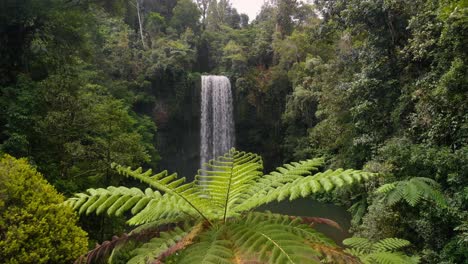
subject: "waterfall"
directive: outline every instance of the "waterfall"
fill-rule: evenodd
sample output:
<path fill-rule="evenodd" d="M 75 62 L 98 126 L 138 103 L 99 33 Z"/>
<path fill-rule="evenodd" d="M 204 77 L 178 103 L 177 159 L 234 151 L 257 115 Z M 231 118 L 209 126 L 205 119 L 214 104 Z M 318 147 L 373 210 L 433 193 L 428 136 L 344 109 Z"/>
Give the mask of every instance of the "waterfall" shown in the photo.
<path fill-rule="evenodd" d="M 208 76 L 202 76 L 201 103 L 201 136 L 200 159 L 201 165 L 216 157 L 228 152 L 230 148 L 234 147 L 235 140 L 233 114 L 233 102 L 230 82 L 228 78 L 224 76 L 218 76 L 210 75 Z"/>

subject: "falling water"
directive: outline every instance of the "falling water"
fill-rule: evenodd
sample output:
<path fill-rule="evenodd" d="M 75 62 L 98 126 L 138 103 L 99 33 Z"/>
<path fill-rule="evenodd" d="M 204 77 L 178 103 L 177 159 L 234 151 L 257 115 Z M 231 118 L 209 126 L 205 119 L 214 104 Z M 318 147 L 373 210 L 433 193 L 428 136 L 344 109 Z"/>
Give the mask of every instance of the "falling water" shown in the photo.
<path fill-rule="evenodd" d="M 232 112 L 233 104 L 230 81 L 226 76 L 215 76 L 211 75 L 209 76 L 202 76 L 201 103 L 201 138 L 200 159 L 201 165 L 207 162 L 211 159 L 224 154 L 234 145 L 235 140 L 233 116 Z"/>

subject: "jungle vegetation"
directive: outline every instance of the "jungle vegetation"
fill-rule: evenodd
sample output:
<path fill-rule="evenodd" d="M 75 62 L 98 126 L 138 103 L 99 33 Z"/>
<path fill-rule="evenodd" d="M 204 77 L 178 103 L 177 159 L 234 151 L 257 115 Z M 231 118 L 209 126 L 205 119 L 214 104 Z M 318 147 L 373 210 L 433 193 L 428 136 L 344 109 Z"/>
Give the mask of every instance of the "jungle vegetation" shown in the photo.
<path fill-rule="evenodd" d="M 224 74 L 231 80 L 235 99 L 236 148 L 263 156 L 262 166 L 268 171 L 292 161 L 323 157 L 323 169 L 351 168 L 379 174 L 364 183 L 311 194 L 316 200 L 338 203 L 351 212 L 353 240 L 348 241 L 348 254 L 355 254 L 362 262 L 375 260 L 372 254 L 386 255 L 385 249 L 399 256 L 410 256 L 421 263 L 463 263 L 468 257 L 468 186 L 467 61 L 468 3 L 464 0 L 314 0 L 309 3 L 293 0 L 269 0 L 255 19 L 240 13 L 226 0 L 1 0 L 0 5 L 0 154 L 2 158 L 1 179 L 38 177 L 39 173 L 60 193 L 68 197 L 88 189 L 115 192 L 125 189 L 105 189 L 109 186 L 125 186 L 132 195 L 143 195 L 131 188 L 147 188 L 146 184 L 118 173 L 111 164 L 161 171 L 169 156 L 176 156 L 186 162 L 193 154 L 180 155 L 186 132 L 195 131 L 199 119 L 197 89 L 201 73 Z M 56 261 L 38 253 L 34 244 L 23 244 L 25 237 L 10 238 L 10 222 L 26 216 L 32 221 L 47 214 L 48 209 L 38 216 L 37 208 L 54 208 L 63 198 L 46 199 L 30 185 L 7 184 L 2 180 L 0 184 L 0 244 L 7 243 L 9 251 L 0 252 L 8 263 L 51 263 Z M 78 225 L 88 233 L 89 249 L 100 243 L 129 231 L 124 218 L 132 212 L 118 212 L 116 207 L 112 218 L 103 214 L 80 217 Z M 62 223 L 58 215 L 49 225 L 56 224 L 64 230 L 75 230 L 76 234 L 60 241 L 67 244 L 73 239 L 81 241 L 61 248 L 66 254 L 52 254 L 71 258 L 82 254 L 83 233 L 72 223 Z M 161 237 L 169 238 L 188 230 L 168 224 Z M 216 230 L 210 228 L 203 241 L 214 239 Z M 275 212 L 264 216 L 273 221 L 281 219 Z M 52 187 L 46 187 L 44 196 L 55 195 Z M 19 191 L 39 196 L 17 196 Z M 382 248 L 382 240 L 395 245 Z M 23 199 L 41 200 L 32 204 Z M 73 213 L 63 211 L 71 220 Z"/>

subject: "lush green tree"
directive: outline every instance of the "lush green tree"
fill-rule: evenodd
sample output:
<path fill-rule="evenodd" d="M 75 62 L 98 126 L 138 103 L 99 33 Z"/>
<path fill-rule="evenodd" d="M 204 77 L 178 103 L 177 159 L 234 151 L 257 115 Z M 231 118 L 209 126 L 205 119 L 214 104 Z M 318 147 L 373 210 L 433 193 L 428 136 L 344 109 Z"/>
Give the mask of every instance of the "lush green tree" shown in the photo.
<path fill-rule="evenodd" d="M 173 10 L 173 16 L 170 22 L 170 25 L 175 28 L 179 32 L 185 32 L 186 29 L 189 28 L 196 32 L 199 32 L 198 27 L 199 22 L 200 14 L 199 10 L 194 2 L 190 0 L 179 0 Z"/>
<path fill-rule="evenodd" d="M 63 204 L 64 198 L 44 179 L 42 175 L 29 165 L 26 159 L 16 159 L 8 155 L 3 155 L 0 160 L 0 249 L 0 257 L 3 263 L 70 263 L 87 249 L 87 242 L 86 233 L 77 225 L 77 218 L 74 212 L 68 207 Z"/>
<path fill-rule="evenodd" d="M 130 263 L 160 263 L 176 253 L 177 263 L 205 262 L 210 263 L 234 263 L 248 261 L 267 263 L 320 263 L 320 259 L 342 263 L 358 263 L 354 257 L 345 254 L 330 240 L 307 225 L 308 218 L 250 211 L 261 205 L 274 201 L 291 200 L 321 192 L 326 192 L 375 177 L 377 174 L 354 170 L 329 170 L 322 172 L 316 172 L 324 163 L 324 159 L 311 159 L 284 165 L 268 175 L 262 175 L 263 163 L 261 157 L 255 154 L 232 150 L 205 165 L 210 169 L 200 170 L 194 181 L 184 184 L 185 178 L 178 179 L 176 174 L 169 174 L 165 171 L 154 175 L 150 170 L 143 173 L 141 168 L 134 170 L 120 166 L 115 167 L 124 175 L 143 181 L 151 187 L 144 192 L 136 188 L 112 187 L 105 189 L 91 189 L 68 200 L 68 204 L 83 213 L 101 213 L 106 212 L 110 215 L 121 215 L 129 211 L 134 215 L 127 223 L 139 226 L 123 239 L 110 242 L 89 253 L 87 261 L 92 262 L 101 256 L 112 253 L 111 258 L 122 255 L 119 251 L 130 250 Z M 121 243 L 138 237 L 143 238 L 145 232 L 150 234 L 142 241 L 134 241 L 140 244 L 127 246 Z M 165 225 L 169 227 L 168 231 L 153 231 Z"/>

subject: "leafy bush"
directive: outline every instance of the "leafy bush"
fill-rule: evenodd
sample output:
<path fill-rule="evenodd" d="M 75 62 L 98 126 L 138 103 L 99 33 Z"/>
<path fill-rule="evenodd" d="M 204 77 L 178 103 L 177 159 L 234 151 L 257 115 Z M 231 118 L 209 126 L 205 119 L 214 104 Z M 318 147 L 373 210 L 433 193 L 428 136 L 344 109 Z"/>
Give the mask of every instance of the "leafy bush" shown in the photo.
<path fill-rule="evenodd" d="M 86 193 L 80 193 L 66 202 L 81 213 L 101 213 L 106 212 L 110 215 L 132 214 L 129 225 L 140 225 L 129 234 L 106 242 L 88 254 L 86 262 L 91 263 L 110 255 L 110 263 L 118 263 L 114 258 L 130 257 L 129 263 L 160 263 L 176 258 L 178 263 L 258 263 L 320 263 L 323 259 L 335 263 L 358 263 L 356 258 L 343 252 L 334 242 L 312 228 L 311 223 L 322 223 L 337 224 L 330 220 L 274 214 L 267 212 L 251 212 L 257 207 L 274 201 L 291 200 L 361 182 L 377 175 L 376 174 L 355 170 L 329 170 L 312 174 L 325 164 L 323 159 L 314 159 L 286 164 L 267 175 L 262 174 L 263 164 L 261 157 L 255 154 L 233 150 L 205 165 L 206 169 L 199 170 L 193 182 L 184 183 L 185 178 L 178 179 L 176 174 L 169 174 L 165 171 L 154 175 L 150 170 L 143 173 L 141 168 L 134 170 L 117 165 L 116 169 L 124 175 L 138 179 L 151 186 L 144 191 L 136 188 L 112 187 L 105 189 L 88 189 Z"/>
<path fill-rule="evenodd" d="M 64 198 L 50 185 L 44 180 L 42 175 L 30 166 L 25 159 L 17 159 L 5 154 L 0 161 L 0 258 L 3 263 L 69 263 L 82 253 L 86 252 L 87 244 L 86 233 L 80 228 L 75 225 L 77 220 L 73 210 L 63 205 Z"/>

